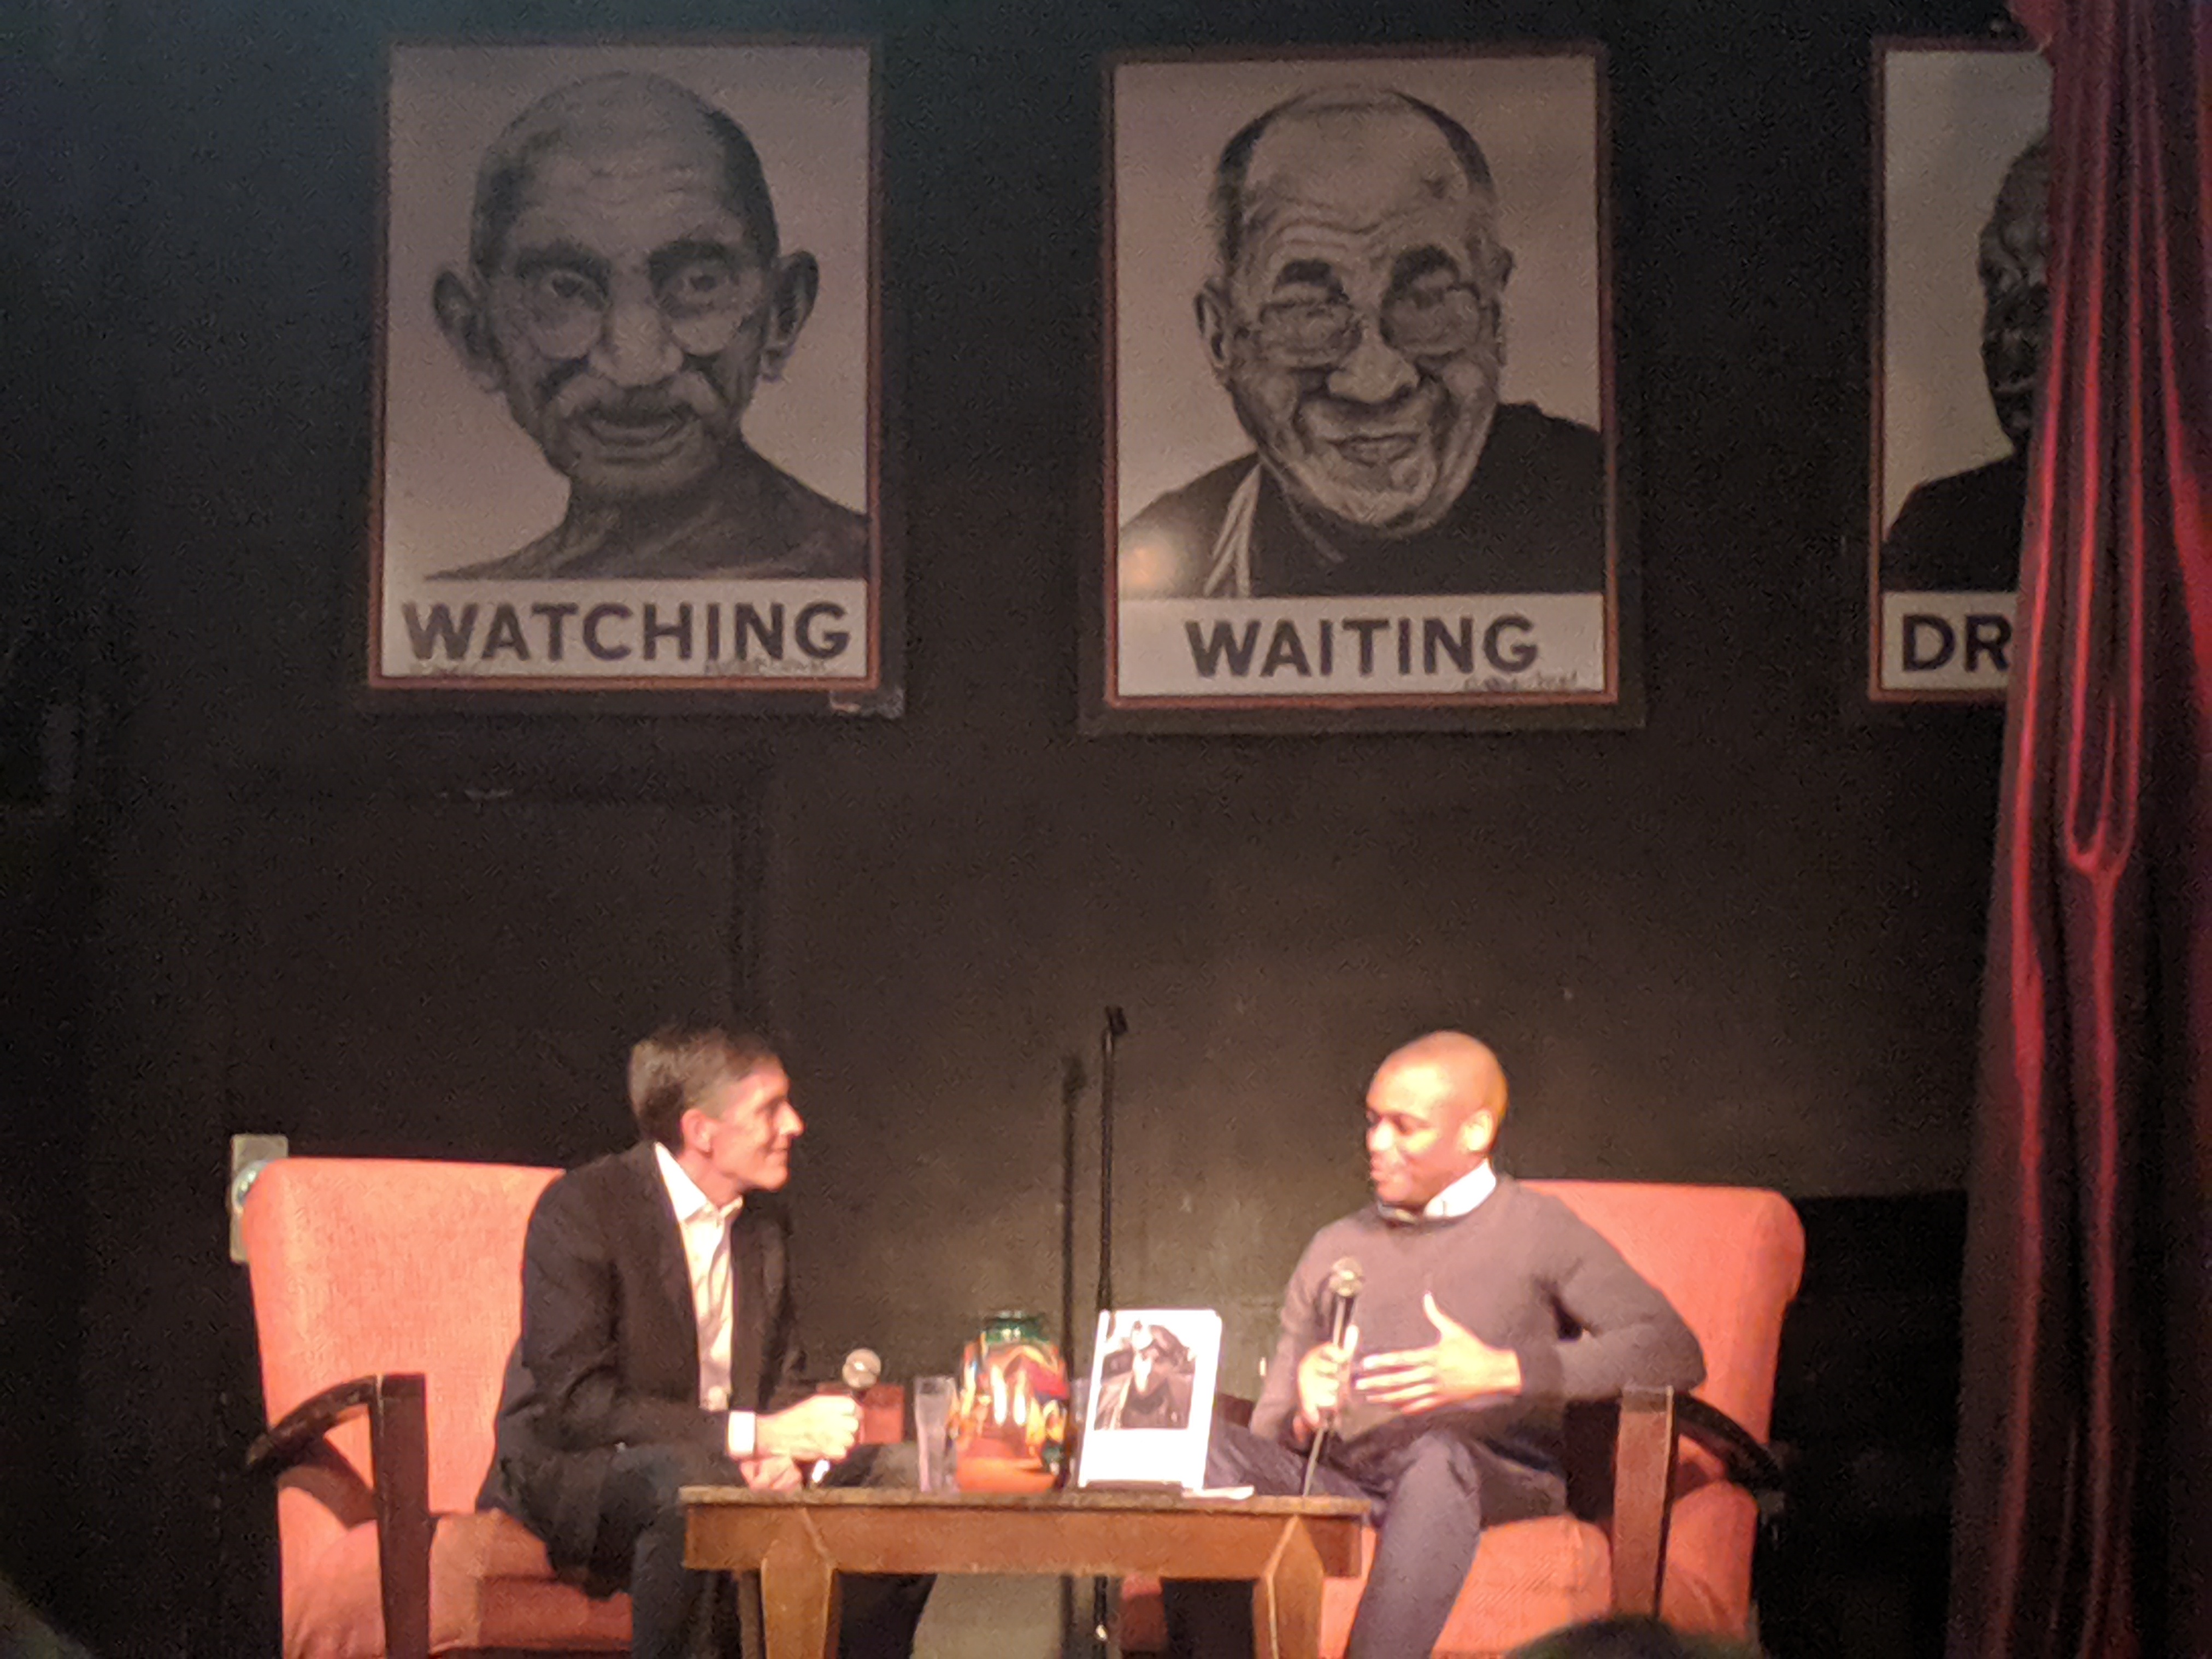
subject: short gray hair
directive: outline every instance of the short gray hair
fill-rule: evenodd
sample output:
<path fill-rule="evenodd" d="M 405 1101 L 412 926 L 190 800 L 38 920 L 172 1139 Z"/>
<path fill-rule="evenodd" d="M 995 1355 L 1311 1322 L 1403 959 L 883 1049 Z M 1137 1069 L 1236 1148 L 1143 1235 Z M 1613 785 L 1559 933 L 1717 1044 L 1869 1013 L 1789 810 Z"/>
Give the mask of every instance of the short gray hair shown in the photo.
<path fill-rule="evenodd" d="M 780 1061 L 777 1051 L 764 1036 L 748 1030 L 729 1030 L 719 1026 L 668 1022 L 632 1048 L 629 1065 L 629 1092 L 632 1110 L 645 1137 L 674 1151 L 681 1147 L 683 1115 L 720 1084 L 740 1079 Z"/>

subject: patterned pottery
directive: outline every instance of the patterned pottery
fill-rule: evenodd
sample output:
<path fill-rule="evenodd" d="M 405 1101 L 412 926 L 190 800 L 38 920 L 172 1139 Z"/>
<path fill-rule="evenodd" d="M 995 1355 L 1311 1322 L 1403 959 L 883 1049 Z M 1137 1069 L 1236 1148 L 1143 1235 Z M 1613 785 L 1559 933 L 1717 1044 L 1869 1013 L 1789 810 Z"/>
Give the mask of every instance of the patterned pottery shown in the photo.
<path fill-rule="evenodd" d="M 954 1479 L 961 1490 L 969 1492 L 1032 1492 L 1051 1490 L 1062 1480 L 1069 1419 L 1069 1389 L 1066 1369 L 1057 1347 L 1044 1339 L 1042 1316 L 1024 1311 L 989 1315 L 977 1337 L 965 1346 L 961 1367 L 955 1433 L 958 1450 Z"/>

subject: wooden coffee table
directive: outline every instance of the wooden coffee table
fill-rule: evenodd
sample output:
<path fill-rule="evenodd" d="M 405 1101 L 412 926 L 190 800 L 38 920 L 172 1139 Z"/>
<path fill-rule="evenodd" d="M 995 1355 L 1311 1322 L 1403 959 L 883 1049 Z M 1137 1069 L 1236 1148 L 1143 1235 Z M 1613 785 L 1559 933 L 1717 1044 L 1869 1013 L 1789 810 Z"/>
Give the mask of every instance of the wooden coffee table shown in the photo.
<path fill-rule="evenodd" d="M 865 1488 L 768 1492 L 732 1486 L 690 1486 L 682 1492 L 689 1513 L 686 1561 L 692 1568 L 760 1575 L 766 1659 L 830 1659 L 836 1650 L 836 1573 L 1033 1573 L 1118 1577 L 1127 1573 L 1253 1582 L 1256 1659 L 1312 1659 L 1317 1651 L 1322 1579 L 1358 1574 L 1364 1500 L 1329 1498 L 1194 1498 L 1170 1494 L 1073 1492 L 1030 1496 L 939 1493 Z"/>

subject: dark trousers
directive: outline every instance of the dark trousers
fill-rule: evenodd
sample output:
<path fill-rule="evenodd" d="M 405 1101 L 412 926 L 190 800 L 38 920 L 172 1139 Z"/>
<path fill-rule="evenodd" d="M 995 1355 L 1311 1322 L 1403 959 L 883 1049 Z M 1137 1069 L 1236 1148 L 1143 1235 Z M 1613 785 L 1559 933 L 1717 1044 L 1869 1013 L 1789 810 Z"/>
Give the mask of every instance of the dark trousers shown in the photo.
<path fill-rule="evenodd" d="M 1477 1552 L 1489 1493 L 1493 1522 L 1543 1511 L 1518 1481 L 1497 1478 L 1496 1459 L 1458 1434 L 1437 1432 L 1396 1438 L 1386 1448 L 1325 1454 L 1313 1480 L 1316 1493 L 1370 1499 L 1379 1534 L 1370 1573 L 1349 1638 L 1346 1659 L 1410 1659 L 1432 1651 Z M 1238 1582 L 1185 1581 L 1164 1586 L 1170 1653 L 1180 1659 L 1242 1659 L 1253 1652 L 1251 1586 Z M 1218 1418 L 1211 1431 L 1206 1482 L 1212 1487 L 1249 1486 L 1261 1494 L 1297 1494 L 1303 1486 L 1305 1455 Z"/>
<path fill-rule="evenodd" d="M 603 1492 L 595 1558 L 610 1577 L 626 1577 L 632 1601 L 633 1659 L 726 1659 L 741 1652 L 732 1584 L 727 1576 L 684 1567 L 685 1511 L 678 1492 L 685 1485 L 737 1485 L 738 1469 L 726 1459 L 690 1448 L 639 1445 L 617 1449 Z M 906 1659 L 932 1581 L 927 1577 L 848 1575 L 840 1581 L 840 1659 Z M 864 1447 L 830 1471 L 826 1485 L 914 1486 L 912 1448 Z"/>

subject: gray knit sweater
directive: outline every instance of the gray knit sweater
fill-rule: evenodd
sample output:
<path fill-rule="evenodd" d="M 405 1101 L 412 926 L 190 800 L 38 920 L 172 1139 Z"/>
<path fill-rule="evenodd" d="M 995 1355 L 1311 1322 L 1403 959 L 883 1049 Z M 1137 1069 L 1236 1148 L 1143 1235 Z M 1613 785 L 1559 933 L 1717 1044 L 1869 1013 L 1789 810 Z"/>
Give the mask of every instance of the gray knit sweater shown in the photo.
<path fill-rule="evenodd" d="M 1297 1408 L 1296 1371 L 1301 1357 L 1328 1337 L 1330 1303 L 1325 1288 L 1333 1263 L 1347 1257 L 1360 1264 L 1365 1281 L 1353 1310 L 1360 1355 L 1430 1346 L 1437 1337 L 1422 1306 L 1424 1291 L 1433 1291 L 1440 1309 L 1490 1346 L 1517 1352 L 1523 1382 L 1518 1396 L 1401 1416 L 1354 1400 L 1340 1419 L 1339 1455 L 1352 1461 L 1412 1433 L 1445 1427 L 1547 1475 L 1559 1473 L 1563 1406 L 1615 1396 L 1629 1383 L 1690 1389 L 1704 1379 L 1704 1358 L 1697 1340 L 1665 1298 L 1626 1262 L 1613 1247 L 1559 1200 L 1501 1176 L 1494 1193 L 1467 1216 L 1439 1220 L 1389 1218 L 1374 1205 L 1324 1226 L 1309 1243 L 1285 1292 L 1279 1342 L 1251 1423 L 1255 1431 L 1291 1443 Z"/>

